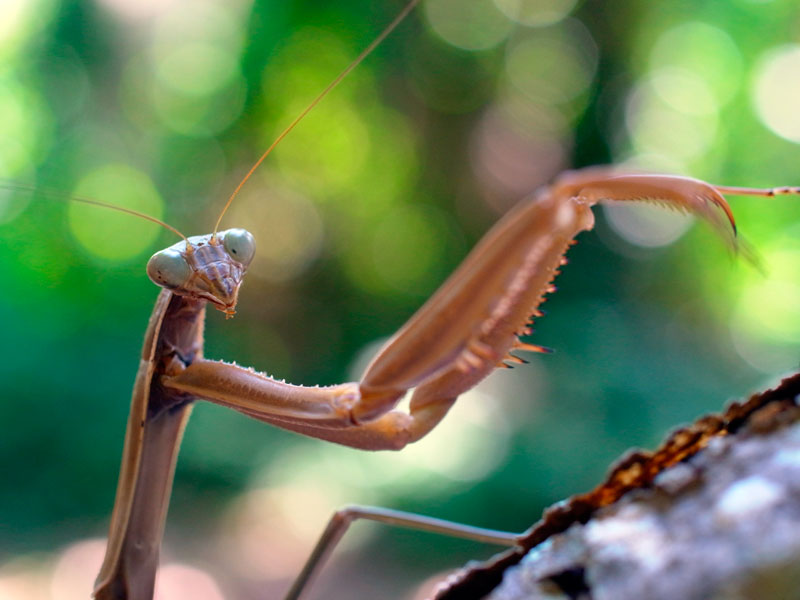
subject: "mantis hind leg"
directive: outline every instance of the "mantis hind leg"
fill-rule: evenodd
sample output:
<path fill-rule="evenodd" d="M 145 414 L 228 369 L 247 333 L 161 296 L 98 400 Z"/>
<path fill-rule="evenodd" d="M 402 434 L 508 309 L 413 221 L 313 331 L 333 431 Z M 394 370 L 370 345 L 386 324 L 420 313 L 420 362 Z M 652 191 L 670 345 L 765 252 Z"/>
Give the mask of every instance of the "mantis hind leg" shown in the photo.
<path fill-rule="evenodd" d="M 434 533 L 496 545 L 511 547 L 517 544 L 520 534 L 480 528 L 406 512 L 384 508 L 365 506 L 348 506 L 333 514 L 301 571 L 293 583 L 284 600 L 299 600 L 345 533 L 351 524 L 357 520 L 367 520 L 395 526 Z"/>

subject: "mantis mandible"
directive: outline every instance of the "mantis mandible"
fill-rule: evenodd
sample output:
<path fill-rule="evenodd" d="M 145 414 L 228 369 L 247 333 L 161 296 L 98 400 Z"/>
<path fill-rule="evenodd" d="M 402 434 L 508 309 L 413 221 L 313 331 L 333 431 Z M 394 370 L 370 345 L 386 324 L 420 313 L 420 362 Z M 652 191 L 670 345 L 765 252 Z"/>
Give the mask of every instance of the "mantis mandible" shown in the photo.
<path fill-rule="evenodd" d="M 387 29 L 301 113 L 262 156 L 232 194 L 212 234 L 189 237 L 154 255 L 147 264 L 148 275 L 161 289 L 148 326 L 134 387 L 118 486 L 106 554 L 94 591 L 97 598 L 151 599 L 179 442 L 195 400 L 202 398 L 287 430 L 343 445 L 368 450 L 399 449 L 424 437 L 442 420 L 457 398 L 506 362 L 522 362 L 512 351 L 542 352 L 543 348 L 520 340 L 530 333 L 530 317 L 539 315 L 538 309 L 576 235 L 593 227 L 592 206 L 605 201 L 653 201 L 706 219 L 735 249 L 737 241 L 733 215 L 723 194 L 768 195 L 800 193 L 800 188 L 757 189 L 716 186 L 688 177 L 621 172 L 609 167 L 597 167 L 565 173 L 521 203 L 495 225 L 442 286 L 378 352 L 359 381 L 320 389 L 291 385 L 246 368 L 203 358 L 203 326 L 207 303 L 229 316 L 234 314 L 242 279 L 255 253 L 255 239 L 244 229 L 217 230 L 223 214 L 250 175 L 284 136 L 387 35 L 419 1 L 413 0 Z M 341 530 L 327 535 L 289 596 L 297 597 Z M 514 535 L 462 528 L 461 534 L 513 545 Z M 414 387 L 408 413 L 395 409 L 396 403 Z M 368 515 L 379 520 L 403 523 L 404 517 L 387 512 Z M 420 526 L 445 532 L 450 526 L 418 519 Z"/>

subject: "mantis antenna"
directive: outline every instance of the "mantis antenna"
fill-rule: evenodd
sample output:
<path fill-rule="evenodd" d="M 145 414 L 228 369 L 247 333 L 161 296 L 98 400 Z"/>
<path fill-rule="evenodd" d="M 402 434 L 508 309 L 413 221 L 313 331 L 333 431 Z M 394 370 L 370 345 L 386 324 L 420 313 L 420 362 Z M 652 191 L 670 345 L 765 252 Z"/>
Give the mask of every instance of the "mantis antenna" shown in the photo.
<path fill-rule="evenodd" d="M 226 202 L 216 222 L 212 236 L 211 243 L 215 242 L 218 229 L 222 219 L 234 199 L 251 176 L 271 152 L 306 115 L 357 66 L 379 45 L 414 8 L 421 0 L 411 0 L 405 7 L 385 29 L 350 63 L 295 119 L 279 134 L 275 140 L 260 157 L 237 186 Z"/>
<path fill-rule="evenodd" d="M 17 191 L 22 191 L 37 194 L 46 199 L 66 202 L 73 201 L 81 203 L 105 208 L 136 216 L 157 224 L 167 229 L 182 238 L 187 244 L 187 249 L 189 252 L 191 247 L 185 235 L 172 226 L 156 218 L 141 212 L 131 209 L 96 200 L 78 197 L 70 196 L 57 192 L 26 185 L 7 182 L 0 182 L 0 189 L 5 189 Z"/>

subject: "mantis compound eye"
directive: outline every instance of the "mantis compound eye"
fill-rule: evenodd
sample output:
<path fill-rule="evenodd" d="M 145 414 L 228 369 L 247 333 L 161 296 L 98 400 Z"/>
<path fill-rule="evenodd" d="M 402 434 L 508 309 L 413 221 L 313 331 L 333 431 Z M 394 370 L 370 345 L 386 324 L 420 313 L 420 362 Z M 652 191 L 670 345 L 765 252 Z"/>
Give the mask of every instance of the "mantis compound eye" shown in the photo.
<path fill-rule="evenodd" d="M 151 257 L 147 265 L 147 273 L 151 280 L 158 285 L 170 289 L 174 289 L 182 286 L 187 283 L 192 274 L 192 269 L 178 250 L 171 249 L 167 249 L 158 252 Z"/>
<path fill-rule="evenodd" d="M 223 246 L 230 256 L 246 267 L 253 259 L 255 252 L 255 241 L 253 236 L 247 231 L 243 229 L 231 229 L 224 232 L 223 241 Z"/>

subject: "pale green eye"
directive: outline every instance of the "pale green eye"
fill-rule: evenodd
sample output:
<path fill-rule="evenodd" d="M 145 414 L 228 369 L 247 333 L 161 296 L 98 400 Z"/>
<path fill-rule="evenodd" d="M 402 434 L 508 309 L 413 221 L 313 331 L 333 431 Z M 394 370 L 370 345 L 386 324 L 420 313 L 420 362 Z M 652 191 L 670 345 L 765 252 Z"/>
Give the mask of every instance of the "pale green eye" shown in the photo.
<path fill-rule="evenodd" d="M 243 229 L 232 229 L 224 232 L 223 245 L 226 251 L 237 261 L 246 266 L 252 261 L 255 253 L 255 241 L 252 235 L 247 231 Z"/>
<path fill-rule="evenodd" d="M 148 262 L 147 267 L 147 273 L 151 280 L 158 285 L 170 289 L 174 289 L 182 286 L 188 281 L 193 271 L 179 251 L 171 249 L 166 249 L 154 254 Z"/>

